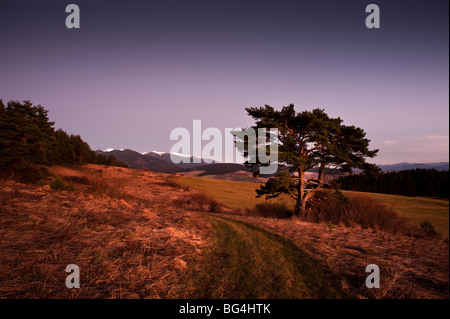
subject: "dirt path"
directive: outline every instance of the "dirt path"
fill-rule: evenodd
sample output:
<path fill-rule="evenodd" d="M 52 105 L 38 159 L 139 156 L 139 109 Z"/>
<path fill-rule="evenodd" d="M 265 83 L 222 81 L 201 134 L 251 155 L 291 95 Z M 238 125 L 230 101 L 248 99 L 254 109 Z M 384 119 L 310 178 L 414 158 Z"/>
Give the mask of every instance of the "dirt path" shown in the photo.
<path fill-rule="evenodd" d="M 0 184 L 0 298 L 337 298 L 351 296 L 365 298 L 448 298 L 448 244 L 360 229 L 336 227 L 331 233 L 324 225 L 207 212 L 222 210 L 221 204 L 212 205 L 211 199 L 202 193 L 177 184 L 170 175 L 95 165 L 80 167 L 52 167 L 53 174 L 74 182 L 76 191 L 51 190 L 49 186 L 41 187 L 8 182 Z M 378 263 L 382 272 L 382 289 L 368 295 L 364 284 L 365 266 L 370 263 Z M 66 276 L 65 267 L 73 262 L 82 268 L 82 288 L 76 291 L 69 291 L 64 284 Z"/>
<path fill-rule="evenodd" d="M 194 297 L 205 298 L 339 298 L 345 297 L 340 288 L 340 281 L 337 277 L 323 271 L 321 266 L 306 253 L 290 242 L 278 236 L 248 224 L 238 221 L 210 215 L 208 219 L 214 228 L 216 241 L 208 257 L 208 262 L 196 269 L 192 279 L 192 285 L 198 288 Z"/>
<path fill-rule="evenodd" d="M 342 276 L 345 280 L 345 285 L 359 298 L 402 298 L 411 299 L 448 298 L 449 266 L 449 255 L 448 245 L 441 240 L 425 239 L 420 239 L 409 236 L 396 235 L 366 229 L 337 226 L 331 232 L 325 225 L 302 222 L 297 220 L 284 219 L 256 218 L 258 217 L 221 215 L 251 224 L 288 239 L 297 246 L 324 263 Z M 381 289 L 367 289 L 365 285 L 365 279 L 367 275 L 364 268 L 369 264 L 377 264 L 380 268 Z"/>

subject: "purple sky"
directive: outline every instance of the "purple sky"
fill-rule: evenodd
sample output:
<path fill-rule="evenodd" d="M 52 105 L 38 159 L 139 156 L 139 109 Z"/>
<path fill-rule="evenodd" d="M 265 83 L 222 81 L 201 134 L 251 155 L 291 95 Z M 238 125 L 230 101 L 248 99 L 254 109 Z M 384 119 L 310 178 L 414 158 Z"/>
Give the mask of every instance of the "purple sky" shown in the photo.
<path fill-rule="evenodd" d="M 50 110 L 50 118 L 69 133 L 79 134 L 95 149 L 128 148 L 140 151 L 169 151 L 174 142 L 169 139 L 170 131 L 178 126 L 192 129 L 192 120 L 200 119 L 204 128 L 246 127 L 253 124 L 243 108 L 268 104 L 278 108 L 293 102 L 298 111 L 322 107 L 331 116 L 340 116 L 346 124 L 362 127 L 372 141 L 371 147 L 381 149 L 374 161 L 379 164 L 403 162 L 433 162 L 449 160 L 449 1 L 363 1 L 359 0 L 323 1 L 238 1 L 234 0 L 144 1 L 93 1 L 73 0 L 81 8 L 81 29 L 65 28 L 65 6 L 72 2 L 1 0 L 0 5 L 0 97 L 3 101 L 27 99 Z M 381 11 L 381 29 L 370 30 L 365 27 L 365 6 L 370 3 L 378 4 Z"/>

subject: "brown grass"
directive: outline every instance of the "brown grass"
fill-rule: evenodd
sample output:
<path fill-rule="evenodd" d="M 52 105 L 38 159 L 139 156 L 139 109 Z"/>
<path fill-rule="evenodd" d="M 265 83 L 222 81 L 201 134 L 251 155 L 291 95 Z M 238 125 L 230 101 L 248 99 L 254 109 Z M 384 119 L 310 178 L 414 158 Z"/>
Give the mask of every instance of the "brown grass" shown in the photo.
<path fill-rule="evenodd" d="M 335 220 L 335 228 L 325 226 L 332 215 L 326 215 L 317 223 L 300 221 L 295 218 L 278 219 L 239 215 L 200 192 L 179 186 L 174 178 L 168 175 L 114 167 L 88 165 L 84 167 L 51 167 L 50 173 L 74 184 L 75 191 L 51 190 L 49 186 L 26 185 L 6 180 L 0 181 L 0 298 L 178 298 L 191 297 L 190 274 L 212 258 L 210 254 L 214 231 L 204 212 L 214 212 L 249 223 L 287 238 L 318 261 L 326 269 L 331 269 L 344 277 L 343 288 L 361 298 L 449 298 L 449 275 L 448 242 L 430 238 L 419 238 L 386 232 L 369 225 L 381 225 L 380 221 L 370 221 L 375 217 L 370 215 L 362 217 L 361 224 Z M 366 264 L 380 265 L 382 289 L 370 290 L 364 286 Z M 77 263 L 81 272 L 81 288 L 70 290 L 65 287 L 65 266 Z M 379 210 L 375 203 L 360 200 L 358 210 Z M 269 212 L 270 207 L 261 207 Z"/>
<path fill-rule="evenodd" d="M 211 226 L 198 213 L 185 211 L 181 214 L 169 202 L 180 195 L 172 187 L 156 181 L 166 179 L 153 173 L 146 173 L 138 178 L 131 171 L 112 168 L 102 168 L 102 173 L 108 180 L 99 180 L 95 174 L 88 175 L 89 182 L 77 185 L 77 192 L 55 191 L 45 187 L 30 186 L 9 181 L 0 185 L 0 298 L 175 298 L 185 295 L 184 278 L 187 269 L 194 260 L 194 256 L 200 254 L 208 244 L 204 239 Z M 70 263 L 78 264 L 81 274 L 81 288 L 70 290 L 65 287 L 65 267 Z M 76 176 L 70 168 L 58 168 L 58 175 Z M 142 184 L 151 183 L 153 192 L 143 189 Z M 166 193 L 164 198 L 154 194 Z"/>
<path fill-rule="evenodd" d="M 186 209 L 194 210 L 198 210 L 213 213 L 218 213 L 222 212 L 229 211 L 225 206 L 214 200 L 205 195 L 203 192 L 193 191 L 188 194 L 173 201 L 175 207 Z"/>
<path fill-rule="evenodd" d="M 278 234 L 294 242 L 297 246 L 306 251 L 344 278 L 343 287 L 359 298 L 388 298 L 392 299 L 405 298 L 422 299 L 433 298 L 449 298 L 449 245 L 442 240 L 425 238 L 417 238 L 410 236 L 389 233 L 355 226 L 349 227 L 339 225 L 331 229 L 322 223 L 318 224 L 301 221 L 297 218 L 287 219 L 278 219 L 233 215 L 232 218 L 246 222 Z M 376 264 L 380 267 L 381 279 L 381 289 L 366 289 L 365 284 L 365 267 L 369 264 Z"/>

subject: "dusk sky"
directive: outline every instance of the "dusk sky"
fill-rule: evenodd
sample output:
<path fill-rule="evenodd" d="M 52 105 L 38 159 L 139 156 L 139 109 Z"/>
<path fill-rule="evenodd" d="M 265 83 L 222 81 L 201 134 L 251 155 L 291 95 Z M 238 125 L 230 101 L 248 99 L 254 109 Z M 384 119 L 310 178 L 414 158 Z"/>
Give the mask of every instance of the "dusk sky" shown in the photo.
<path fill-rule="evenodd" d="M 314 1 L 183 0 L 111 1 L 34 1 L 0 0 L 0 97 L 5 103 L 11 100 L 27 100 L 45 107 L 56 127 L 81 136 L 93 149 L 128 148 L 138 151 L 168 151 L 175 142 L 168 139 L 173 128 L 182 127 L 192 130 L 192 120 L 201 119 L 203 128 L 247 127 L 253 123 L 243 108 L 268 104 L 277 109 L 294 102 L 297 111 L 323 108 L 330 116 L 343 118 L 345 124 L 359 126 L 365 130 L 373 148 L 380 148 L 379 154 L 373 161 L 380 165 L 402 162 L 436 162 L 449 160 L 449 0 L 415 1 L 344 0 Z M 76 3 L 81 11 L 81 29 L 66 29 L 66 5 Z M 366 5 L 374 3 L 380 7 L 381 29 L 366 29 Z"/>

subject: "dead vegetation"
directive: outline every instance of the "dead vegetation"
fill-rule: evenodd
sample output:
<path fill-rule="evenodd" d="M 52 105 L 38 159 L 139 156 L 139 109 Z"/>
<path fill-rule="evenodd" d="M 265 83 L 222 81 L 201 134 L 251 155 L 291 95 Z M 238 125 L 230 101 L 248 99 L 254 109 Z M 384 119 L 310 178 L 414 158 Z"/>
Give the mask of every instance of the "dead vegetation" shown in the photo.
<path fill-rule="evenodd" d="M 47 187 L 30 186 L 13 182 L 3 182 L 0 187 L 0 298 L 176 298 L 184 294 L 183 277 L 194 256 L 199 254 L 207 244 L 203 239 L 211 226 L 195 212 L 184 211 L 180 213 L 170 202 L 178 196 L 178 190 L 173 192 L 173 185 L 164 184 L 165 178 L 152 173 L 146 173 L 139 178 L 117 168 L 104 168 L 101 173 L 112 178 L 103 181 L 91 173 L 88 184 L 83 177 L 70 178 L 76 185 L 76 191 L 52 190 Z M 73 263 L 80 267 L 82 285 L 80 289 L 69 290 L 65 286 L 65 266 Z M 70 168 L 56 168 L 58 176 L 73 176 Z M 148 183 L 153 184 L 150 189 L 143 187 Z M 165 198 L 154 195 L 164 192 Z M 160 184 L 153 182 L 163 180 Z"/>
<path fill-rule="evenodd" d="M 318 224 L 301 221 L 295 218 L 289 219 L 276 219 L 234 215 L 233 218 L 249 223 L 280 235 L 294 242 L 297 246 L 306 251 L 322 262 L 325 268 L 329 267 L 344 278 L 343 288 L 354 294 L 359 298 L 424 299 L 449 298 L 449 245 L 442 240 L 429 238 L 417 238 L 410 236 L 390 233 L 354 226 L 350 227 L 342 226 L 328 227 L 325 223 Z M 381 289 L 366 289 L 365 280 L 368 275 L 364 270 L 368 264 L 377 264 L 380 268 Z"/>
<path fill-rule="evenodd" d="M 330 223 L 350 227 L 354 226 L 363 228 L 383 231 L 395 234 L 419 235 L 420 231 L 419 229 L 409 224 L 408 220 L 397 213 L 390 207 L 380 202 L 363 195 L 353 195 L 345 196 L 340 191 L 324 190 L 318 192 L 315 197 L 316 200 L 311 207 L 305 219 L 307 221 L 317 223 Z"/>
<path fill-rule="evenodd" d="M 184 196 L 173 201 L 173 203 L 176 207 L 193 210 L 198 210 L 213 213 L 218 213 L 227 211 L 226 207 L 214 200 L 209 198 L 208 196 L 201 192 L 191 192 L 188 196 Z"/>
<path fill-rule="evenodd" d="M 6 180 L 0 181 L 0 298 L 189 298 L 196 288 L 188 286 L 192 282 L 189 277 L 194 269 L 203 269 L 200 264 L 209 262 L 214 230 L 205 213 L 211 212 L 246 222 L 284 237 L 308 253 L 325 269 L 331 269 L 344 278 L 341 288 L 360 298 L 449 298 L 449 260 L 448 242 L 435 238 L 419 238 L 400 234 L 396 217 L 384 212 L 376 203 L 360 201 L 358 209 L 367 211 L 367 216 L 360 216 L 361 222 L 348 222 L 356 218 L 349 208 L 348 215 L 338 217 L 334 206 L 324 207 L 315 223 L 300 221 L 290 216 L 285 205 L 272 206 L 264 204 L 251 217 L 243 211 L 235 212 L 200 192 L 178 185 L 173 177 L 168 175 L 120 168 L 90 165 L 82 167 L 51 167 L 47 184 L 57 177 L 74 186 L 74 190 L 52 189 L 47 185 L 28 185 Z M 81 268 L 81 288 L 69 290 L 65 286 L 65 266 L 75 263 Z M 366 289 L 365 284 L 365 266 L 376 263 L 381 269 L 381 289 Z M 368 214 L 375 209 L 381 211 L 377 218 Z"/>

